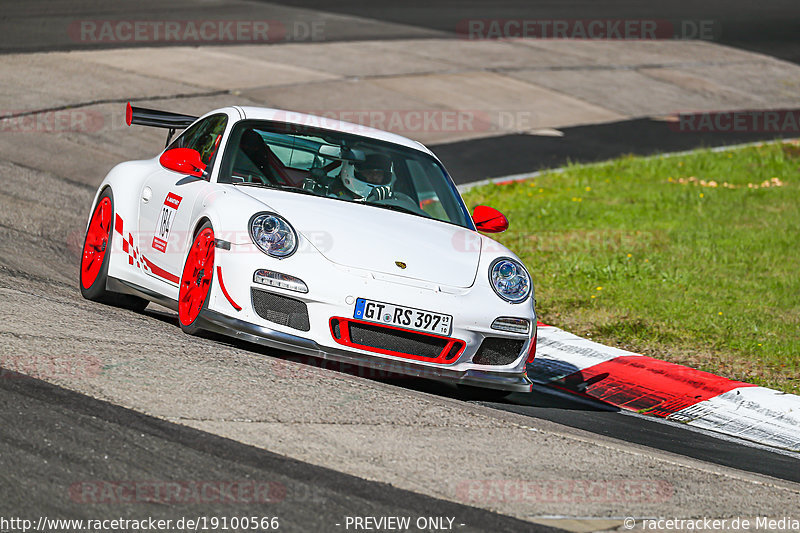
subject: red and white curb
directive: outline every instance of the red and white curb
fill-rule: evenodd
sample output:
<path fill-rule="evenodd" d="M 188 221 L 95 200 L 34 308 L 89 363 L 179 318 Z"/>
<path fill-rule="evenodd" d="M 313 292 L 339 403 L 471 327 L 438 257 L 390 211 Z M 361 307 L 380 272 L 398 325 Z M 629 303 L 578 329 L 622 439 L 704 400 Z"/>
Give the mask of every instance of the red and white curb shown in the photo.
<path fill-rule="evenodd" d="M 800 452 L 800 396 L 785 393 L 725 378 L 709 373 L 608 346 L 580 337 L 555 327 L 539 324 L 536 360 L 528 369 L 528 376 L 535 382 L 610 404 L 616 407 L 657 417 L 783 449 Z"/>
<path fill-rule="evenodd" d="M 800 452 L 800 396 L 723 378 L 716 375 L 593 342 L 552 326 L 539 324 L 536 359 L 528 369 L 528 375 L 534 382 L 604 402 L 617 407 L 752 441 L 764 445 Z M 473 188 L 489 184 L 506 185 L 529 180 L 544 174 L 565 172 L 565 167 L 505 176 L 458 185 L 461 195 Z M 711 148 L 711 152 L 722 152 L 766 144 L 762 141 Z M 698 151 L 691 150 L 642 157 L 643 159 L 683 156 Z M 608 162 L 592 162 L 583 166 L 603 165 Z"/>

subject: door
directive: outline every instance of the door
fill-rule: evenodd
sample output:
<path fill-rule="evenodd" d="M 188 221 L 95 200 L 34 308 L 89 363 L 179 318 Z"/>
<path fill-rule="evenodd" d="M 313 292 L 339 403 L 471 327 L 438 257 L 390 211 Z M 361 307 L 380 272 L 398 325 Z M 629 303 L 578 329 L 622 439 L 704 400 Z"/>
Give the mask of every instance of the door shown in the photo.
<path fill-rule="evenodd" d="M 142 267 L 148 274 L 169 284 L 177 286 L 183 266 L 184 254 L 192 235 L 193 214 L 196 202 L 206 194 L 211 186 L 208 174 L 200 179 L 161 167 L 144 181 L 140 199 L 139 239 Z M 227 115 L 220 114 L 208 117 L 194 124 L 178 137 L 168 148 L 190 148 L 198 151 L 202 162 L 206 165 L 209 173 L 213 165 L 213 160 L 218 151 L 221 138 L 227 123 Z"/>

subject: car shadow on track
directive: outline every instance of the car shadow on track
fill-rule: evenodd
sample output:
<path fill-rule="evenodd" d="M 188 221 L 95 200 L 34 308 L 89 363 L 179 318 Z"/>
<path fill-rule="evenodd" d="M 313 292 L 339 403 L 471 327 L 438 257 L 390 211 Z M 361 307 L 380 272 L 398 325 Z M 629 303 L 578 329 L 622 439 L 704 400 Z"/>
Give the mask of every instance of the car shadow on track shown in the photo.
<path fill-rule="evenodd" d="M 203 332 L 198 336 L 211 341 L 250 352 L 321 369 L 332 371 L 405 389 L 466 402 L 476 402 L 492 407 L 513 411 L 517 408 L 580 411 L 619 411 L 612 406 L 585 398 L 578 397 L 543 385 L 535 385 L 532 393 L 513 393 L 503 398 L 499 398 L 491 391 L 482 392 L 473 388 L 461 388 L 450 383 L 410 376 L 312 357 L 276 349 L 210 332 Z M 165 308 L 150 306 L 143 314 L 168 324 L 178 327 L 177 314 Z M 541 369 L 534 364 L 529 371 L 529 375 L 542 374 Z M 568 375 L 574 373 L 568 368 L 559 368 Z"/>
<path fill-rule="evenodd" d="M 206 341 L 247 351 L 257 357 L 263 354 L 265 365 L 297 363 L 296 369 L 286 368 L 287 376 L 297 375 L 299 379 L 308 379 L 308 374 L 316 368 L 333 371 L 357 379 L 366 379 L 392 387 L 485 407 L 529 418 L 533 427 L 537 427 L 541 421 L 575 429 L 626 443 L 660 450 L 728 467 L 749 471 L 795 482 L 799 482 L 796 455 L 786 455 L 764 448 L 755 448 L 738 441 L 692 430 L 682 425 L 625 411 L 580 395 L 585 382 L 583 374 L 575 369 L 562 367 L 562 362 L 542 358 L 529 369 L 529 377 L 550 385 L 535 385 L 531 393 L 514 393 L 500 401 L 476 400 L 471 394 L 446 383 L 376 371 L 371 369 L 304 356 L 214 334 L 204 334 Z M 144 314 L 178 329 L 177 316 L 174 312 L 151 306 Z M 553 380 L 566 374 L 569 379 Z"/>

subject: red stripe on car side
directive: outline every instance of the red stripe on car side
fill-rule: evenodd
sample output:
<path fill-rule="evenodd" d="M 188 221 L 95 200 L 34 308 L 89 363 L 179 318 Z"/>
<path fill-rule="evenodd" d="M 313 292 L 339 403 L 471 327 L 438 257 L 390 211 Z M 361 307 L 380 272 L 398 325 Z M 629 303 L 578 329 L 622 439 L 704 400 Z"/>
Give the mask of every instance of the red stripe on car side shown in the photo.
<path fill-rule="evenodd" d="M 221 266 L 217 266 L 217 274 L 218 282 L 223 294 L 232 306 L 236 311 L 241 311 L 242 308 L 234 301 L 227 291 L 223 281 L 222 275 L 222 271 Z"/>
<path fill-rule="evenodd" d="M 142 256 L 142 259 L 152 272 L 153 274 L 166 280 L 175 283 L 179 283 L 179 277 L 161 268 L 156 265 L 146 257 Z"/>
<path fill-rule="evenodd" d="M 659 417 L 666 417 L 680 410 L 740 387 L 750 387 L 755 385 L 731 380 L 706 372 L 644 356 L 621 356 L 576 372 L 551 385 L 614 405 L 621 408 Z"/>

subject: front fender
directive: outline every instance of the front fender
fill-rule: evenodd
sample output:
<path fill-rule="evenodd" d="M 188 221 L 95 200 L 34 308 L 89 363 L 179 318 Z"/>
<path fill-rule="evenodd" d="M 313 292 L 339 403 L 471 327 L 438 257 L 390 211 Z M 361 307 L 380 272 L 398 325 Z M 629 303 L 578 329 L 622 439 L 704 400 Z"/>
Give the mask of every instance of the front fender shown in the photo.
<path fill-rule="evenodd" d="M 106 188 L 111 187 L 114 197 L 114 212 L 124 219 L 132 223 L 138 219 L 138 201 L 143 182 L 152 172 L 153 160 L 140 160 L 120 163 L 111 169 L 101 183 L 94 196 L 87 220 L 87 227 L 99 197 Z"/>
<path fill-rule="evenodd" d="M 195 221 L 192 230 L 196 232 L 205 220 L 209 220 L 213 226 L 216 238 L 235 244 L 246 244 L 251 243 L 248 227 L 249 221 L 253 214 L 263 211 L 275 211 L 270 206 L 236 189 L 231 185 L 216 185 L 196 203 L 192 219 Z"/>

